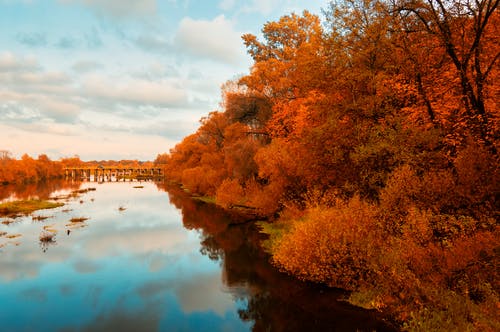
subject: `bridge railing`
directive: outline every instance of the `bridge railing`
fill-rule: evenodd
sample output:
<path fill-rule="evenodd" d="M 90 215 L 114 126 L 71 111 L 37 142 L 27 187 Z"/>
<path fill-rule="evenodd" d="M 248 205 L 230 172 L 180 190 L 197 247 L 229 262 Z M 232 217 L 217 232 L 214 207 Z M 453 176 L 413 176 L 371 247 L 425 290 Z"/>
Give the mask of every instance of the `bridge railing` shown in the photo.
<path fill-rule="evenodd" d="M 86 166 L 82 167 L 67 167 L 63 169 L 66 178 L 77 179 L 83 179 L 97 181 L 101 182 L 106 181 L 113 181 L 139 179 L 163 178 L 163 168 L 159 167 L 136 167 L 118 166 L 114 167 L 110 166 Z"/>

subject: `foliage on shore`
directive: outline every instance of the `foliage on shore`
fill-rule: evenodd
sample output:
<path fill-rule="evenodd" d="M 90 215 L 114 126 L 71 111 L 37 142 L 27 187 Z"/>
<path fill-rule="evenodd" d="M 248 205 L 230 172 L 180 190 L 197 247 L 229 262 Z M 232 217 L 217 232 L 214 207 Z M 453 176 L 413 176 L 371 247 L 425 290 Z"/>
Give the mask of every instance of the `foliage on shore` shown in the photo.
<path fill-rule="evenodd" d="M 187 137 L 166 155 L 160 156 L 169 180 L 181 182 L 192 194 L 216 197 L 216 203 L 226 208 L 245 206 L 273 222 L 263 228 L 271 236 L 266 244 L 275 265 L 297 277 L 351 290 L 351 303 L 390 312 L 407 330 L 499 330 L 499 226 L 500 160 L 498 156 L 500 129 L 499 90 L 500 30 L 499 1 L 480 0 L 473 5 L 467 1 L 405 1 L 350 0 L 328 6 L 323 20 L 309 13 L 287 15 L 262 27 L 263 41 L 252 35 L 242 36 L 254 63 L 251 73 L 223 86 L 221 109 L 203 118 L 197 132 Z"/>
<path fill-rule="evenodd" d="M 83 161 L 76 155 L 72 157 L 62 158 L 56 161 L 52 160 L 45 154 L 41 154 L 35 159 L 25 153 L 19 160 L 12 157 L 10 152 L 5 150 L 0 150 L 0 185 L 15 184 L 27 184 L 40 182 L 49 179 L 62 178 L 65 176 L 64 171 L 64 167 L 95 167 L 99 166 L 108 167 L 152 167 L 157 165 L 150 161 L 126 160 L 119 160 Z"/>
<path fill-rule="evenodd" d="M 0 184 L 17 184 L 32 183 L 62 176 L 62 170 L 63 164 L 59 161 L 52 161 L 45 154 L 39 155 L 36 160 L 25 153 L 19 160 L 11 157 L 7 151 L 0 151 Z"/>

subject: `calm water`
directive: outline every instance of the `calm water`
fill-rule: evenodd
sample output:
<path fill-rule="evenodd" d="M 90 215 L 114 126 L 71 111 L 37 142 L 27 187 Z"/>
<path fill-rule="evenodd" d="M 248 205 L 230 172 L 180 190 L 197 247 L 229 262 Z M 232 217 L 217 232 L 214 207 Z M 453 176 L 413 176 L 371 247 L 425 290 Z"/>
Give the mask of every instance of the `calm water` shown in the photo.
<path fill-rule="evenodd" d="M 235 224 L 235 220 L 216 207 L 192 200 L 176 187 L 166 187 L 149 182 L 99 183 L 72 184 L 55 183 L 16 189 L 19 197 L 42 196 L 64 196 L 76 189 L 95 187 L 95 190 L 64 200 L 65 206 L 56 209 L 37 211 L 34 216 L 50 217 L 42 221 L 34 221 L 31 217 L 21 217 L 9 224 L 0 223 L 0 233 L 7 232 L 0 239 L 0 331 L 304 331 L 367 331 L 388 329 L 372 313 L 360 310 L 338 301 L 342 294 L 337 291 L 303 283 L 278 272 L 268 264 L 268 257 L 259 249 L 260 236 L 251 223 Z M 57 231 L 54 244 L 41 245 L 38 238 L 44 227 Z M 0 200 L 8 198 L 12 194 L 5 186 L 0 192 Z M 68 222 L 72 217 L 88 217 L 87 221 L 77 224 Z"/>

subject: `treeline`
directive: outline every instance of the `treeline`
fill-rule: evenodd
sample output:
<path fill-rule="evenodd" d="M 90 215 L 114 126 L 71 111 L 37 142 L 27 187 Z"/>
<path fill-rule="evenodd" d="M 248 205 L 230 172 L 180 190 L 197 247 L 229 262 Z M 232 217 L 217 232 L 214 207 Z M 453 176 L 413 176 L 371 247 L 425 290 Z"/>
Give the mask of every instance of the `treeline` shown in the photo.
<path fill-rule="evenodd" d="M 44 154 L 39 155 L 36 160 L 25 153 L 20 159 L 12 158 L 7 151 L 1 151 L 0 158 L 0 184 L 21 184 L 32 183 L 53 178 L 61 177 L 63 165 L 61 161 L 53 161 Z"/>
<path fill-rule="evenodd" d="M 201 120 L 201 127 L 161 158 L 169 178 L 182 183 L 192 193 L 216 197 L 216 203 L 226 208 L 246 208 L 271 221 L 263 230 L 271 235 L 266 245 L 276 266 L 303 279 L 324 283 L 353 291 L 349 300 L 357 305 L 386 310 L 408 330 L 500 330 L 498 311 L 500 281 L 498 276 L 499 256 L 499 102 L 500 19 L 497 0 L 459 1 L 428 0 L 406 1 L 349 0 L 329 4 L 322 19 L 307 12 L 289 15 L 263 25 L 263 41 L 252 35 L 244 35 L 243 39 L 254 62 L 249 74 L 223 86 L 221 108 Z"/>
<path fill-rule="evenodd" d="M 150 161 L 126 160 L 119 160 L 83 161 L 77 156 L 62 158 L 56 161 L 51 160 L 47 155 L 41 154 L 35 159 L 27 154 L 24 154 L 20 159 L 16 159 L 11 156 L 10 152 L 3 150 L 0 153 L 0 184 L 25 184 L 34 183 L 51 179 L 60 178 L 65 176 L 64 171 L 64 167 L 89 167 L 93 166 L 116 167 L 152 167 L 154 164 Z"/>

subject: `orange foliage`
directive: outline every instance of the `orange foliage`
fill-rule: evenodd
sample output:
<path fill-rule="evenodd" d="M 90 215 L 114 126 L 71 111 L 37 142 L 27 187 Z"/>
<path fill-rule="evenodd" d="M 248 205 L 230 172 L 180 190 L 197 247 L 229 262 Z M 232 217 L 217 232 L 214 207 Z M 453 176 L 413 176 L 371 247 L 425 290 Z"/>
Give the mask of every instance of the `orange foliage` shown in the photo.
<path fill-rule="evenodd" d="M 373 307 L 391 307 L 402 320 L 420 323 L 417 317 L 428 317 L 430 329 L 449 305 L 473 318 L 468 322 L 453 321 L 448 328 L 458 329 L 489 325 L 484 320 L 492 312 L 484 309 L 498 298 L 499 286 L 493 282 L 491 263 L 498 261 L 498 196 L 500 185 L 498 148 L 500 135 L 499 88 L 498 82 L 500 57 L 498 1 L 481 0 L 476 2 L 431 0 L 411 1 L 350 0 L 331 4 L 325 12 L 325 22 L 308 12 L 288 15 L 264 25 L 261 40 L 249 34 L 242 37 L 254 62 L 250 74 L 223 86 L 221 109 L 203 118 L 197 132 L 187 137 L 162 158 L 168 177 L 198 194 L 215 195 L 217 203 L 227 208 L 243 205 L 274 222 L 279 234 L 271 236 L 273 261 L 284 270 L 303 278 L 355 290 L 358 302 L 369 301 Z M 425 304 L 433 308 L 430 316 L 421 310 Z"/>
<path fill-rule="evenodd" d="M 4 155 L 0 161 L 0 184 L 17 183 L 27 183 L 36 182 L 52 178 L 60 177 L 62 174 L 62 166 L 60 162 L 51 161 L 45 154 L 39 155 L 37 159 L 34 159 L 26 154 L 24 154 L 20 160 L 17 160 L 9 157 L 9 155 Z"/>

